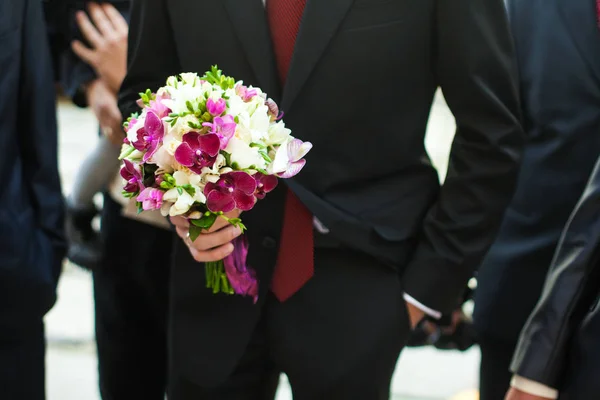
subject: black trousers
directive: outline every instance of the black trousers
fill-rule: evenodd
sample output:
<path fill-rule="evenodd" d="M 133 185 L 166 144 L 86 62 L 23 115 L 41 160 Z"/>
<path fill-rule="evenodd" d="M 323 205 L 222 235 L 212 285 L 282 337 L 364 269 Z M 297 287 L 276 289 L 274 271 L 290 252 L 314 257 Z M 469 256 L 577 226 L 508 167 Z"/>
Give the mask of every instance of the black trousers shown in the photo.
<path fill-rule="evenodd" d="M 172 238 L 172 232 L 120 216 L 121 206 L 105 195 L 102 219 L 103 257 L 100 268 L 94 272 L 95 325 L 96 333 L 100 390 L 103 400 L 164 400 L 167 382 L 167 353 L 166 330 L 169 272 Z"/>
<path fill-rule="evenodd" d="M 4 400 L 45 400 L 45 343 L 43 322 L 41 320 L 35 323 L 12 324 L 10 320 L 0 324 L 0 398 Z"/>
<path fill-rule="evenodd" d="M 478 338 L 481 351 L 480 378 L 480 400 L 504 400 L 506 394 L 510 386 L 512 375 L 509 369 L 517 343 L 510 341 L 483 335 Z"/>
<path fill-rule="evenodd" d="M 258 325 L 246 350 L 232 374 L 220 386 L 209 388 L 199 386 L 178 372 L 176 364 L 171 372 L 169 400 L 273 400 L 279 373 L 284 372 L 289 378 L 295 400 L 389 400 L 391 378 L 400 352 L 408 338 L 409 328 L 407 311 L 402 296 L 402 289 L 397 272 L 382 266 L 368 256 L 342 249 L 316 249 L 315 254 L 315 276 L 297 293 L 284 303 L 280 303 L 270 294 L 264 307 Z M 200 353 L 189 357 L 203 357 Z"/>

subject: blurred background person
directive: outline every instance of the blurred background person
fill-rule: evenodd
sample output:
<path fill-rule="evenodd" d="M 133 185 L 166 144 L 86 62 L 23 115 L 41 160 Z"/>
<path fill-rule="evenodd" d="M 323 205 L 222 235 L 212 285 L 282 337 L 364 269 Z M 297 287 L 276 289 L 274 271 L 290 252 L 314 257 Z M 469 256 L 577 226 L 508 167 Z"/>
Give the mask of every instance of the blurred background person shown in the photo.
<path fill-rule="evenodd" d="M 135 204 L 124 199 L 121 193 L 122 181 L 117 172 L 119 164 L 118 157 L 124 134 L 121 126 L 122 118 L 117 106 L 116 93 L 125 74 L 128 26 L 126 21 L 129 5 L 129 1 L 116 1 L 100 4 L 89 2 L 71 1 L 67 10 L 72 24 L 72 54 L 68 55 L 65 71 L 66 87 L 76 104 L 90 107 L 98 120 L 103 134 L 96 149 L 90 154 L 79 172 L 69 203 L 74 228 L 81 231 L 83 240 L 92 236 L 92 241 L 75 242 L 95 246 L 97 261 L 83 264 L 93 270 L 96 339 L 97 345 L 100 392 L 104 400 L 132 399 L 163 400 L 166 386 L 166 324 L 171 234 L 166 220 L 158 212 L 138 214 Z M 92 232 L 91 221 L 96 212 L 93 208 L 93 197 L 99 190 L 105 190 L 101 223 L 101 236 L 99 241 Z"/>
<path fill-rule="evenodd" d="M 43 317 L 56 301 L 55 291 L 65 251 L 63 232 L 63 201 L 57 163 L 57 133 L 52 63 L 41 1 L 35 0 L 15 0 L 0 2 L 0 104 L 0 174 L 2 181 L 0 196 L 0 396 L 3 400 L 45 400 L 45 346 Z"/>
<path fill-rule="evenodd" d="M 600 163 L 598 163 L 585 192 L 565 229 L 546 281 L 541 298 L 522 332 L 511 369 L 516 373 L 506 400 L 541 400 L 558 398 L 562 400 L 597 399 L 600 395 L 600 306 L 600 264 L 598 258 L 600 247 Z M 530 383 L 525 386 L 521 383 L 525 379 Z"/>
<path fill-rule="evenodd" d="M 89 106 L 98 120 L 101 133 L 97 146 L 82 164 L 76 176 L 72 191 L 67 199 L 69 251 L 68 258 L 74 263 L 88 269 L 94 269 L 100 262 L 101 246 L 97 232 L 92 228 L 92 221 L 99 213 L 94 204 L 94 196 L 101 191 L 106 190 L 118 171 L 119 165 L 118 157 L 123 139 L 121 114 L 116 105 L 116 95 L 126 71 L 126 61 L 128 26 L 126 21 L 116 8 L 108 3 L 102 7 L 92 3 L 90 11 L 98 20 L 96 26 L 91 22 L 83 11 L 88 1 L 68 0 L 67 12 L 73 36 L 72 51 L 67 53 L 62 74 L 66 93 L 70 96 L 75 104 L 82 107 Z M 128 1 L 115 1 L 116 5 L 125 12 L 128 7 Z"/>
<path fill-rule="evenodd" d="M 511 378 L 509 366 L 520 332 L 539 298 L 546 275 L 563 228 L 585 186 L 600 151 L 600 115 L 598 108 L 600 97 L 600 40 L 595 2 L 591 0 L 508 0 L 507 4 L 519 63 L 524 122 L 529 139 L 523 159 L 518 186 L 495 243 L 484 260 L 479 271 L 475 303 L 474 319 L 482 354 L 480 384 L 482 400 L 503 400 Z"/>

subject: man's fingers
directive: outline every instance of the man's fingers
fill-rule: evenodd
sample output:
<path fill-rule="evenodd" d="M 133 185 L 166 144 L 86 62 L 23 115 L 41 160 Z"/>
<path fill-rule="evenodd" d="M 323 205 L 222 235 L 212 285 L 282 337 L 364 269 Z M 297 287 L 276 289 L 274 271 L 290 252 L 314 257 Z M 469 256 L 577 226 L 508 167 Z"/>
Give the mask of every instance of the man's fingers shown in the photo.
<path fill-rule="evenodd" d="M 93 67 L 96 62 L 95 52 L 87 47 L 81 42 L 78 40 L 76 40 L 71 43 L 71 47 L 74 53 L 82 60 L 87 64 Z"/>
<path fill-rule="evenodd" d="M 102 35 L 107 38 L 115 35 L 115 29 L 105 13 L 104 8 L 95 3 L 89 3 L 89 12 L 92 18 L 94 24 Z"/>
<path fill-rule="evenodd" d="M 196 261 L 201 262 L 212 262 L 222 260 L 226 257 L 233 252 L 234 248 L 233 244 L 228 243 L 217 248 L 206 251 L 199 251 L 189 245 L 190 252 L 192 256 Z"/>
<path fill-rule="evenodd" d="M 113 26 L 120 35 L 126 35 L 128 32 L 128 25 L 126 20 L 121 14 L 112 4 L 108 3 L 103 3 L 102 7 L 107 17 L 110 21 Z"/>
<path fill-rule="evenodd" d="M 171 216 L 170 219 L 171 223 L 177 227 L 177 228 L 181 228 L 186 229 L 186 233 L 188 228 L 189 230 L 189 222 L 186 218 L 179 216 Z"/>
<path fill-rule="evenodd" d="M 190 245 L 197 250 L 202 251 L 206 251 L 221 246 L 230 242 L 241 234 L 241 230 L 234 226 L 228 226 L 218 231 L 210 233 L 206 233 L 200 234 L 196 240 Z"/>
<path fill-rule="evenodd" d="M 76 15 L 77 20 L 79 28 L 84 36 L 93 47 L 97 47 L 103 40 L 100 34 L 96 28 L 89 19 L 86 13 L 82 11 L 78 11 Z"/>

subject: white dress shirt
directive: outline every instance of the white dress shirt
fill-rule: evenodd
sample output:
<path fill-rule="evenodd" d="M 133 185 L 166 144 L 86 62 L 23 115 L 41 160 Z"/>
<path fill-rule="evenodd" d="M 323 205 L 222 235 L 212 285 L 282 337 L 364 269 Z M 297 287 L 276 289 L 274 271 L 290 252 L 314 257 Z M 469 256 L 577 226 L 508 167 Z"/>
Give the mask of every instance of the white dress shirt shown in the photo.
<path fill-rule="evenodd" d="M 550 399 L 558 399 L 558 390 L 526 378 L 516 375 L 512 377 L 511 386 L 521 391 L 532 395 Z"/>

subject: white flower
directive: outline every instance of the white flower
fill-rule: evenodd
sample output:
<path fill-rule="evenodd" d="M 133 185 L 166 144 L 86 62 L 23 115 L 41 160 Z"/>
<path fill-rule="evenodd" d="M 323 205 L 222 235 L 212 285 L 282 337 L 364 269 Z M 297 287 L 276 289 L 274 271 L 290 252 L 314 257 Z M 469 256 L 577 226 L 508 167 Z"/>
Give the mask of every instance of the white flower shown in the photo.
<path fill-rule="evenodd" d="M 138 139 L 137 134 L 138 130 L 144 127 L 146 113 L 144 110 L 141 115 L 138 118 L 135 124 L 131 126 L 128 127 L 127 134 L 127 139 L 128 139 L 130 143 L 136 142 Z"/>
<path fill-rule="evenodd" d="M 166 172 L 169 173 L 173 172 L 174 168 L 177 163 L 173 155 L 169 153 L 167 149 L 162 145 L 151 158 L 148 162 L 156 164 L 159 168 L 162 173 Z"/>
<path fill-rule="evenodd" d="M 274 157 L 272 157 L 273 161 L 269 166 L 268 170 L 269 174 L 276 174 L 285 172 L 288 168 L 290 163 L 287 142 L 285 142 L 278 148 L 276 152 Z"/>
<path fill-rule="evenodd" d="M 194 199 L 189 193 L 182 189 L 180 194 L 178 188 L 174 188 L 169 190 L 165 193 L 163 197 L 163 201 L 171 202 L 174 204 L 170 207 L 168 215 L 173 216 L 181 215 L 187 212 L 194 203 Z"/>
<path fill-rule="evenodd" d="M 181 73 L 180 75 L 182 80 L 184 84 L 189 84 L 193 86 L 200 81 L 199 77 L 197 73 Z"/>
<path fill-rule="evenodd" d="M 247 105 L 240 96 L 236 95 L 234 91 L 230 96 L 228 92 L 229 97 L 227 113 L 235 117 L 247 111 Z"/>
<path fill-rule="evenodd" d="M 193 198 L 197 202 L 201 203 L 205 203 L 206 199 L 203 193 L 203 189 L 202 178 L 201 176 L 190 171 L 186 169 L 184 170 L 179 170 L 173 173 L 173 177 L 176 181 L 176 185 L 179 186 L 191 185 L 195 192 Z"/>
<path fill-rule="evenodd" d="M 230 141 L 225 151 L 231 154 L 231 161 L 237 163 L 240 169 L 247 169 L 253 166 L 259 169 L 264 169 L 266 165 L 264 160 L 260 154 L 258 148 L 250 147 L 249 143 L 239 139 L 237 137 L 233 137 Z"/>
<path fill-rule="evenodd" d="M 203 91 L 200 85 L 193 86 L 189 84 L 183 84 L 176 88 L 172 87 L 168 87 L 168 91 L 171 97 L 172 98 L 162 100 L 163 104 L 177 114 L 188 111 L 187 103 L 188 101 L 192 104 L 194 108 L 197 108 L 198 100 L 203 97 Z"/>
<path fill-rule="evenodd" d="M 290 140 L 291 130 L 285 127 L 285 123 L 283 121 L 279 121 L 274 123 L 269 126 L 268 132 L 265 139 L 265 144 L 269 146 L 272 145 L 277 145 L 281 144 Z"/>
<path fill-rule="evenodd" d="M 215 183 L 219 180 L 221 175 L 234 171 L 232 169 L 226 166 L 226 161 L 225 157 L 221 154 L 219 154 L 216 159 L 214 164 L 212 168 L 204 167 L 202 170 L 202 174 L 201 181 L 204 185 L 210 182 Z"/>
<path fill-rule="evenodd" d="M 166 85 L 170 87 L 176 88 L 178 85 L 178 78 L 175 76 L 171 76 L 167 78 Z"/>

